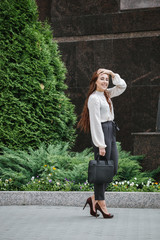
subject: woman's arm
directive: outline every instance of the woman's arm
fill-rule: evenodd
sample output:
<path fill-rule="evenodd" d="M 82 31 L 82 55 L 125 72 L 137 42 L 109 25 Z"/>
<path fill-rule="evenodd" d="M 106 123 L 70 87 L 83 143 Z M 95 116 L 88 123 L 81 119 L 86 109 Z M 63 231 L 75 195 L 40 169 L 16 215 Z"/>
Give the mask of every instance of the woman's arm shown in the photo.
<path fill-rule="evenodd" d="M 98 96 L 91 95 L 88 100 L 89 117 L 90 121 L 90 127 L 92 140 L 95 146 L 99 148 L 99 154 L 103 156 L 105 155 L 105 151 L 106 143 L 105 145 L 104 135 L 101 124 L 100 115 L 100 103 L 98 98 L 96 97 Z"/>
<path fill-rule="evenodd" d="M 112 77 L 112 81 L 114 85 L 116 85 L 115 87 L 109 88 L 106 90 L 109 92 L 110 96 L 110 98 L 116 97 L 122 94 L 125 90 L 127 86 L 126 82 L 118 75 L 120 74 L 114 74 L 114 77 Z"/>

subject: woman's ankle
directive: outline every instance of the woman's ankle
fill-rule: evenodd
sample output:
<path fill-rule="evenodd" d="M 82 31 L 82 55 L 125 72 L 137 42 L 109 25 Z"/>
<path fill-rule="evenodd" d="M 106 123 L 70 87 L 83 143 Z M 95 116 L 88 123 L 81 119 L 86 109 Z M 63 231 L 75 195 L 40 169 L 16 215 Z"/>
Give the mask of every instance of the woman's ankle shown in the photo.
<path fill-rule="evenodd" d="M 99 206 L 103 207 L 107 207 L 106 206 L 105 200 L 98 200 L 98 202 Z"/>
<path fill-rule="evenodd" d="M 101 208 L 104 212 L 104 213 L 108 214 L 110 212 L 108 212 L 105 200 L 99 200 L 98 203 Z"/>

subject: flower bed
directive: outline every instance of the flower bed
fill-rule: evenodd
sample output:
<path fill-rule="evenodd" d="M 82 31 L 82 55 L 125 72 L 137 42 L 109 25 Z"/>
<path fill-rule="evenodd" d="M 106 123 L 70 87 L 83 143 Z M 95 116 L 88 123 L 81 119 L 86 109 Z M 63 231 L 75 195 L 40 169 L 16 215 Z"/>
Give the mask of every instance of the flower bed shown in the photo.
<path fill-rule="evenodd" d="M 87 180 L 83 183 L 78 183 L 78 184 L 73 181 L 69 181 L 66 177 L 64 182 L 56 181 L 55 183 L 51 178 L 52 174 L 47 174 L 49 175 L 45 178 L 40 178 L 39 176 L 35 177 L 32 177 L 30 181 L 25 185 L 22 185 L 19 189 L 15 188 L 15 185 L 12 179 L 8 179 L 4 180 L 0 179 L 0 191 L 51 191 L 93 191 L 93 185 L 89 184 Z M 134 181 L 126 181 L 128 180 L 111 182 L 106 191 L 119 192 L 160 192 L 160 183 L 156 182 L 152 182 L 151 179 L 148 179 L 147 183 L 143 183 L 143 182 L 139 184 L 137 181 L 137 178 L 135 178 Z"/>

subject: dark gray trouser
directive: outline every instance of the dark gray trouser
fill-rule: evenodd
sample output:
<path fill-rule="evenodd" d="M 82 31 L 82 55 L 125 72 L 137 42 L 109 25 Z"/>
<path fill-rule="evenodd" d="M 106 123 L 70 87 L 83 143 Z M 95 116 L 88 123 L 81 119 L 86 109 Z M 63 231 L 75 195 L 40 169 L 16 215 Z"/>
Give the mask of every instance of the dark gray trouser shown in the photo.
<path fill-rule="evenodd" d="M 107 146 L 106 149 L 106 159 L 109 160 L 113 160 L 114 162 L 114 176 L 117 172 L 118 168 L 118 154 L 116 142 L 116 129 L 114 124 L 112 121 L 109 121 L 102 123 L 102 127 L 104 134 L 105 138 L 105 142 Z M 104 194 L 106 189 L 109 184 L 107 183 L 103 184 L 94 184 L 94 188 L 95 200 L 105 200 L 105 194 Z M 97 159 L 99 152 L 99 148 L 97 147 L 93 144 L 94 154 L 95 159 Z M 101 158 L 104 159 L 104 157 Z"/>

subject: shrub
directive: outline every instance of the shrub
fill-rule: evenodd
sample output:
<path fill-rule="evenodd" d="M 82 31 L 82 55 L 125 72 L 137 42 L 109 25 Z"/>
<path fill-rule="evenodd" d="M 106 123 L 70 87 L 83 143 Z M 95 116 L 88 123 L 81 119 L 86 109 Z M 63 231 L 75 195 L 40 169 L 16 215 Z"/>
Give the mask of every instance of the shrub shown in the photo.
<path fill-rule="evenodd" d="M 152 178 L 153 181 L 155 175 L 148 171 L 149 172 L 144 171 L 143 173 L 142 171 L 142 167 L 140 163 L 144 156 L 140 155 L 141 156 L 134 156 L 129 152 L 127 152 L 121 149 L 121 147 L 120 143 L 117 143 L 119 156 L 118 172 L 117 174 L 114 178 L 115 181 L 119 181 L 128 180 L 133 181 L 135 177 L 139 183 L 146 182 L 148 181 L 148 177 Z"/>
<path fill-rule="evenodd" d="M 45 160 L 47 156 L 47 155 L 45 151 L 43 151 L 43 147 L 41 147 L 37 150 L 33 151 L 30 147 L 29 152 L 17 150 L 17 151 L 12 150 L 5 147 L 2 147 L 3 152 L 1 153 L 0 158 L 0 175 L 3 180 L 6 179 L 10 179 L 14 180 L 14 183 L 15 187 L 20 188 L 21 184 L 26 184 L 32 176 L 37 175 L 41 166 L 41 165 L 45 164 Z"/>
<path fill-rule="evenodd" d="M 69 145 L 64 143 L 56 145 L 51 145 L 47 146 L 43 143 L 36 151 L 30 147 L 28 151 L 12 150 L 2 146 L 2 150 L 0 157 L 0 175 L 3 180 L 11 178 L 13 181 L 16 187 L 20 187 L 22 184 L 26 184 L 33 176 L 40 176 L 45 179 L 50 173 L 52 176 L 51 180 L 56 181 L 61 181 L 65 182 L 65 178 L 69 179 L 70 181 L 83 182 L 87 179 L 87 174 L 88 160 L 92 154 L 88 148 L 81 153 L 75 153 L 69 152 Z"/>
<path fill-rule="evenodd" d="M 75 131 L 74 126 L 76 119 L 74 112 L 74 107 L 65 93 L 67 87 L 64 82 L 65 78 L 66 69 L 63 64 L 57 43 L 53 39 L 52 33 L 48 24 L 42 24 L 38 19 L 38 12 L 35 0 L 24 0 L 22 1 L 4 0 L 0 2 L 0 44 L 1 48 L 0 55 L 0 78 L 1 82 L 0 87 L 0 109 L 0 145 L 13 149 L 26 149 L 30 146 L 35 149 L 40 146 L 41 142 L 54 144 L 60 141 L 66 141 L 73 145 L 75 137 Z"/>
<path fill-rule="evenodd" d="M 87 183 L 87 172 L 89 160 L 93 159 L 93 154 L 89 148 L 80 153 L 70 152 L 68 143 L 60 143 L 56 145 L 48 145 L 43 144 L 36 150 L 29 148 L 28 151 L 15 151 L 7 148 L 3 148 L 3 152 L 1 152 L 0 159 L 1 190 L 4 190 L 6 185 L 8 190 L 14 190 L 12 189 L 21 190 L 69 190 L 93 190 L 93 185 Z M 118 174 L 114 177 L 113 186 L 111 183 L 107 190 L 115 190 L 126 189 L 126 191 L 133 189 L 144 189 L 144 187 L 149 181 L 153 183 L 155 180 L 151 176 L 153 172 L 141 172 L 141 168 L 139 162 L 142 156 L 132 156 L 129 152 L 122 151 L 120 144 L 118 142 L 119 158 L 119 165 Z M 132 186 L 132 181 L 135 184 Z"/>

